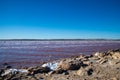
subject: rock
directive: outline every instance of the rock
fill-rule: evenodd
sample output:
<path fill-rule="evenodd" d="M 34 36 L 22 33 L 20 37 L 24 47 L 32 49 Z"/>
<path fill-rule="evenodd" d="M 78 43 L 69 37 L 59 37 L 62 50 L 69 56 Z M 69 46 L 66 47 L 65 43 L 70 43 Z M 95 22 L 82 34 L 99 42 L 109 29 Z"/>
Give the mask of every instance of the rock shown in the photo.
<path fill-rule="evenodd" d="M 41 77 L 39 80 L 45 80 L 45 79 Z"/>
<path fill-rule="evenodd" d="M 69 80 L 64 77 L 53 77 L 49 80 Z M 72 78 L 71 80 L 73 80 Z"/>
<path fill-rule="evenodd" d="M 118 79 L 114 77 L 114 78 L 109 79 L 111 80 L 118 80 Z"/>
<path fill-rule="evenodd" d="M 13 67 L 11 66 L 7 65 L 6 64 L 5 69 L 9 69 Z"/>
<path fill-rule="evenodd" d="M 32 68 L 28 69 L 29 73 L 32 74 L 43 73 L 47 73 L 51 70 L 47 67 L 40 67 L 38 68 Z"/>
<path fill-rule="evenodd" d="M 101 52 L 96 52 L 94 55 L 94 56 L 99 58 L 103 58 L 106 54 Z"/>
<path fill-rule="evenodd" d="M 115 50 L 111 50 L 114 52 L 120 52 L 120 49 L 113 49 Z"/>
<path fill-rule="evenodd" d="M 11 66 L 7 63 L 3 63 L 3 67 L 4 65 L 5 69 L 9 69 L 13 67 Z"/>
<path fill-rule="evenodd" d="M 2 73 L 3 75 L 4 71 L 3 69 L 2 69 L 0 69 L 0 77 Z"/>
<path fill-rule="evenodd" d="M 11 73 L 8 74 L 3 76 L 2 76 L 4 80 L 11 80 L 15 75 Z"/>
<path fill-rule="evenodd" d="M 81 67 L 77 72 L 77 75 L 82 76 L 88 76 L 92 75 L 93 71 L 93 69 L 91 68 L 86 68 L 88 69 L 84 68 Z"/>
<path fill-rule="evenodd" d="M 92 64 L 92 62 L 88 61 L 84 61 L 82 67 L 84 67 L 88 66 Z"/>
<path fill-rule="evenodd" d="M 85 70 L 85 69 L 81 67 L 77 72 L 77 75 L 82 76 L 88 75 L 87 74 L 87 70 Z"/>
<path fill-rule="evenodd" d="M 51 70 L 56 70 L 58 67 L 59 62 L 55 61 L 53 62 L 51 62 L 43 64 L 42 67 L 47 67 Z"/>
<path fill-rule="evenodd" d="M 4 80 L 1 76 L 0 79 L 0 80 Z"/>
<path fill-rule="evenodd" d="M 10 80 L 22 80 L 18 77 L 19 78 L 16 77 L 15 77 Z"/>
<path fill-rule="evenodd" d="M 50 75 L 51 75 L 55 73 L 55 71 L 51 71 L 47 74 Z"/>
<path fill-rule="evenodd" d="M 64 74 L 62 73 L 67 74 L 67 71 L 60 68 L 56 69 L 58 70 L 51 71 L 48 73 L 49 75 L 54 74 Z"/>
<path fill-rule="evenodd" d="M 100 63 L 98 64 L 102 64 L 107 62 L 109 60 L 102 58 L 96 62 Z"/>
<path fill-rule="evenodd" d="M 120 59 L 120 52 L 114 52 L 114 54 L 112 56 L 113 59 Z"/>
<path fill-rule="evenodd" d="M 120 63 L 120 60 L 116 59 L 112 60 L 108 60 L 108 63 L 111 65 L 115 65 L 119 63 Z"/>
<path fill-rule="evenodd" d="M 61 61 L 59 65 L 60 68 L 64 70 L 78 70 L 81 66 L 83 63 L 82 61 L 78 60 L 67 59 L 66 61 Z"/>
<path fill-rule="evenodd" d="M 63 70 L 64 69 L 58 69 L 56 70 L 55 71 L 56 74 L 61 74 L 67 71 Z"/>
<path fill-rule="evenodd" d="M 65 75 L 69 75 L 69 73 L 67 71 L 63 73 Z"/>
<path fill-rule="evenodd" d="M 10 74 L 14 75 L 18 73 L 28 73 L 28 70 L 22 69 L 7 69 L 7 71 L 6 69 L 2 75 L 1 73 L 1 76 L 5 76 Z"/>

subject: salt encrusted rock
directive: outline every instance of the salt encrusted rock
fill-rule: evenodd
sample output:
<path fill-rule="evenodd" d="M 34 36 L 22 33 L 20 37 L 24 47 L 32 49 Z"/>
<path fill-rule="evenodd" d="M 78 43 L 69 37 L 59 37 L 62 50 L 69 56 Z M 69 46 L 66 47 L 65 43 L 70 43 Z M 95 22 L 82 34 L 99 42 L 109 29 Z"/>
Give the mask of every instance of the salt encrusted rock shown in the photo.
<path fill-rule="evenodd" d="M 0 75 L 3 76 L 10 74 L 14 74 L 13 75 L 17 73 L 28 73 L 28 70 L 22 69 L 8 69 L 6 70 L 5 70 L 3 74 Z"/>
<path fill-rule="evenodd" d="M 83 63 L 83 62 L 79 60 L 75 60 L 74 58 L 74 60 L 70 59 L 66 59 L 66 60 L 61 61 L 59 65 L 60 68 L 64 70 L 78 70 L 81 66 Z"/>
<path fill-rule="evenodd" d="M 59 62 L 55 61 L 53 62 L 51 62 L 43 64 L 42 67 L 47 67 L 51 70 L 56 70 L 58 67 Z"/>

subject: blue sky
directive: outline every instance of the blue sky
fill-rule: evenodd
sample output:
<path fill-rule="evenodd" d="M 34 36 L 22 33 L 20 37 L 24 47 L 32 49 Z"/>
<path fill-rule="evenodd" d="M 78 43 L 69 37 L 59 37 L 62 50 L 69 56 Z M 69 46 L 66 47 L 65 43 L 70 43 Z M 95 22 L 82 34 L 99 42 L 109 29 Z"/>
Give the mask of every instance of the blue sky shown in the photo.
<path fill-rule="evenodd" d="M 76 38 L 80 39 L 84 38 L 85 39 L 103 38 L 110 39 L 120 39 L 120 0 L 0 0 L 0 39 L 62 39 L 76 39 Z"/>

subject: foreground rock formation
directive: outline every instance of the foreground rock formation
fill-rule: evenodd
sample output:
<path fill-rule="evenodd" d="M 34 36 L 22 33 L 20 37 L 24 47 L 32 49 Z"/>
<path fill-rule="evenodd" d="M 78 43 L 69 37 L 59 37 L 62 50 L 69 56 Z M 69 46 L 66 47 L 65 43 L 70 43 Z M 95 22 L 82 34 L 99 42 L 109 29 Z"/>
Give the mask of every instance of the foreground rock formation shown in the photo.
<path fill-rule="evenodd" d="M 12 68 L 2 69 L 0 71 L 0 80 L 120 80 L 120 49 L 116 49 L 118 50 L 112 50 L 104 52 L 97 52 L 91 55 L 82 55 L 70 58 L 64 59 L 57 61 L 56 61 L 49 63 L 43 64 L 43 66 L 39 67 L 32 67 L 24 69 L 10 69 Z"/>

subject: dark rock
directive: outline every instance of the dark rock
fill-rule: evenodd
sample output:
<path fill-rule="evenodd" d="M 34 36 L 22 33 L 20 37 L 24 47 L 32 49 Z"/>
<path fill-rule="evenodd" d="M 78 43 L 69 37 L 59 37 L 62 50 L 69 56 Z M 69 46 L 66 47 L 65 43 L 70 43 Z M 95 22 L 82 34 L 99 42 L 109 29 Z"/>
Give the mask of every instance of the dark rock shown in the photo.
<path fill-rule="evenodd" d="M 68 71 L 66 71 L 62 74 L 66 75 L 69 75 Z"/>
<path fill-rule="evenodd" d="M 91 70 L 90 68 L 87 72 L 88 75 L 92 75 L 93 71 L 92 67 Z"/>
<path fill-rule="evenodd" d="M 59 69 L 60 70 L 56 70 L 55 73 L 58 74 L 63 74 L 61 73 L 65 72 L 65 70 Z"/>
<path fill-rule="evenodd" d="M 44 78 L 40 77 L 40 79 L 38 80 L 44 80 Z"/>
<path fill-rule="evenodd" d="M 15 77 L 15 74 L 9 73 L 11 74 L 4 75 L 3 78 L 5 80 L 12 80 L 13 77 Z"/>
<path fill-rule="evenodd" d="M 0 77 L 3 72 L 4 74 L 4 69 L 0 69 Z"/>
<path fill-rule="evenodd" d="M 33 68 L 29 69 L 28 68 L 29 74 L 33 74 L 42 73 L 47 73 L 51 70 L 47 67 L 41 67 L 37 68 Z"/>
<path fill-rule="evenodd" d="M 4 69 L 9 69 L 13 67 L 8 65 L 4 67 L 6 68 Z"/>

